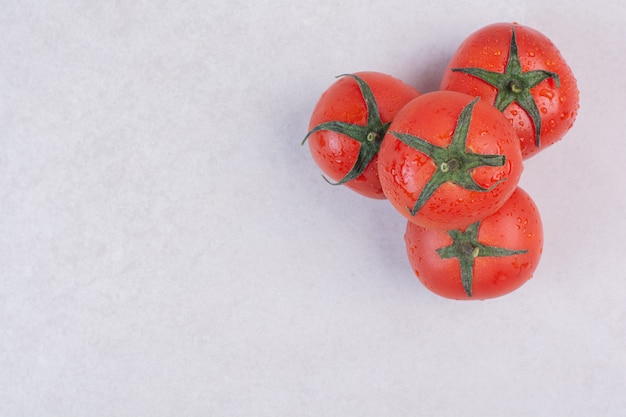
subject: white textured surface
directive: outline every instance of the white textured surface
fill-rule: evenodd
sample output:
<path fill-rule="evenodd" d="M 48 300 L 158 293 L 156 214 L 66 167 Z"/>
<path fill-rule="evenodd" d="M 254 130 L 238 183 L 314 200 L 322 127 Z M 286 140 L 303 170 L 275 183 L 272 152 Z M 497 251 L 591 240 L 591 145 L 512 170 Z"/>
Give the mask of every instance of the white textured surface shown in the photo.
<path fill-rule="evenodd" d="M 22 416 L 622 416 L 626 415 L 626 276 L 626 198 L 622 169 L 626 153 L 624 105 L 624 9 L 621 2 L 532 1 L 511 3 L 488 0 L 475 5 L 462 1 L 207 1 L 0 1 L 0 416 Z M 301 141 L 316 100 L 337 74 L 365 70 L 388 72 L 424 91 L 435 89 L 444 65 L 463 38 L 484 25 L 499 21 L 517 21 L 542 31 L 557 44 L 577 76 L 581 93 L 581 115 L 565 140 L 527 162 L 522 183 L 541 209 L 546 233 L 544 256 L 534 279 L 512 295 L 488 302 L 453 302 L 432 295 L 413 277 L 403 250 L 404 223 L 385 202 L 371 201 L 324 183 Z"/>

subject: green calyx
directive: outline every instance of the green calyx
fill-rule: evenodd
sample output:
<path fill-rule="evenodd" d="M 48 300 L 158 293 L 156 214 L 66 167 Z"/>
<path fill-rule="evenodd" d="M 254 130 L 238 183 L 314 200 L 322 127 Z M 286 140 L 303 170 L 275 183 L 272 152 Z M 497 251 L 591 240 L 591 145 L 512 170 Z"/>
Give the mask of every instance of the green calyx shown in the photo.
<path fill-rule="evenodd" d="M 530 91 L 530 89 L 536 86 L 543 81 L 550 78 L 554 79 L 557 87 L 560 88 L 560 80 L 557 73 L 544 70 L 535 70 L 524 72 L 522 71 L 516 39 L 515 28 L 513 25 L 512 30 L 509 54 L 504 73 L 493 72 L 480 68 L 452 68 L 451 71 L 466 73 L 482 80 L 494 87 L 498 90 L 495 100 L 494 105 L 498 110 L 503 111 L 511 104 L 515 102 L 526 111 L 534 124 L 535 136 L 535 145 L 540 148 L 541 116 L 536 103 Z"/>
<path fill-rule="evenodd" d="M 442 259 L 457 258 L 460 264 L 462 285 L 468 297 L 472 297 L 472 292 L 474 261 L 477 257 L 503 257 L 527 253 L 529 250 L 514 250 L 493 246 L 484 245 L 478 242 L 478 230 L 481 222 L 477 222 L 467 227 L 466 231 L 454 230 L 448 231 L 448 234 L 454 242 L 449 246 L 437 249 L 437 252 Z"/>
<path fill-rule="evenodd" d="M 372 91 L 365 81 L 359 77 L 353 74 L 344 74 L 337 77 L 347 76 L 352 78 L 356 81 L 358 85 L 366 105 L 367 113 L 367 121 L 364 126 L 340 121 L 330 121 L 319 124 L 309 131 L 302 142 L 303 145 L 309 137 L 315 132 L 324 130 L 331 131 L 343 134 L 359 142 L 360 146 L 358 157 L 350 171 L 340 180 L 334 184 L 325 177 L 323 178 L 332 185 L 341 185 L 360 176 L 374 157 L 378 152 L 380 148 L 382 140 L 386 133 L 390 123 L 383 123 L 380 117 L 379 109 Z"/>
<path fill-rule="evenodd" d="M 415 216 L 437 189 L 446 182 L 451 182 L 469 190 L 483 192 L 490 191 L 507 178 L 500 180 L 488 188 L 483 187 L 476 183 L 471 174 L 474 169 L 483 166 L 503 166 L 507 158 L 503 155 L 496 155 L 478 154 L 470 152 L 466 149 L 466 143 L 473 110 L 479 98 L 476 98 L 463 109 L 458 119 L 451 142 L 446 148 L 439 147 L 421 138 L 408 134 L 396 132 L 391 132 L 391 134 L 407 145 L 430 157 L 437 168 L 430 179 L 423 188 L 413 208 L 407 208 L 413 217 Z"/>

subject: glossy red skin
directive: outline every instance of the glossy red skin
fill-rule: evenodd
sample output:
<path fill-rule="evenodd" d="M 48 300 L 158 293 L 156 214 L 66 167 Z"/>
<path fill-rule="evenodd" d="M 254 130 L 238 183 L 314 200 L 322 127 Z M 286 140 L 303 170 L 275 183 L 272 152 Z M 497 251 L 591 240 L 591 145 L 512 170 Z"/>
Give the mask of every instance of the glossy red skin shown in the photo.
<path fill-rule="evenodd" d="M 329 121 L 340 121 L 363 125 L 367 122 L 367 108 L 361 93 L 355 80 L 349 77 L 341 77 L 324 92 L 315 107 L 309 125 L 309 130 L 321 123 Z M 314 133 L 307 139 L 312 156 L 314 160 L 327 177 L 335 181 L 342 179 L 354 165 L 360 149 L 360 144 L 351 138 L 340 133 L 329 131 L 319 131 Z M 382 122 L 387 123 L 392 121 L 395 116 L 404 105 L 420 94 L 417 90 L 398 79 L 386 74 L 375 72 L 358 72 L 354 74 L 364 80 L 370 87 L 376 100 Z M 377 199 L 385 199 L 380 183 L 377 168 L 377 156 L 375 156 L 362 174 L 353 180 L 343 184 L 347 187 L 366 197 Z"/>
<path fill-rule="evenodd" d="M 497 109 L 481 100 L 475 105 L 465 147 L 473 153 L 506 155 L 505 165 L 500 167 L 478 167 L 471 175 L 480 186 L 490 188 L 503 178 L 507 179 L 488 192 L 471 191 L 451 183 L 444 183 L 413 217 L 406 207 L 413 207 L 421 191 L 436 169 L 435 163 L 429 157 L 401 142 L 390 132 L 410 133 L 441 147 L 449 146 L 461 111 L 474 97 L 452 91 L 437 91 L 421 95 L 406 105 L 393 121 L 383 141 L 378 155 L 379 174 L 383 191 L 394 207 L 410 221 L 425 227 L 448 230 L 465 227 L 498 210 L 513 192 L 523 171 L 523 164 L 517 136 L 507 120 Z"/>
<path fill-rule="evenodd" d="M 518 187 L 503 207 L 495 213 L 482 221 L 479 228 L 478 241 L 482 244 L 516 250 L 528 250 L 527 253 L 501 257 L 478 257 L 474 259 L 472 298 L 468 297 L 462 286 L 460 264 L 457 258 L 442 259 L 435 250 L 452 245 L 452 240 L 446 231 L 427 229 L 408 222 L 405 235 L 406 248 L 409 261 L 419 280 L 432 292 L 447 298 L 462 300 L 478 300 L 494 298 L 507 294 L 517 289 L 530 279 L 538 266 L 543 246 L 543 229 L 538 209 L 532 199 L 525 191 Z"/>
<path fill-rule="evenodd" d="M 526 159 L 560 140 L 573 125 L 579 109 L 579 92 L 576 80 L 570 68 L 555 45 L 546 36 L 534 29 L 515 23 L 497 23 L 485 27 L 475 32 L 464 40 L 447 66 L 440 84 L 440 89 L 458 91 L 482 98 L 491 104 L 495 102 L 497 90 L 486 82 L 470 75 L 459 72 L 452 72 L 451 68 L 477 67 L 496 72 L 504 72 L 508 59 L 512 28 L 514 24 L 519 56 L 523 72 L 534 70 L 545 70 L 559 74 L 560 89 L 553 78 L 545 80 L 530 90 L 540 112 L 542 120 L 540 149 L 536 147 L 534 124 L 524 109 L 514 102 L 502 111 L 517 132 L 520 142 L 523 158 Z"/>

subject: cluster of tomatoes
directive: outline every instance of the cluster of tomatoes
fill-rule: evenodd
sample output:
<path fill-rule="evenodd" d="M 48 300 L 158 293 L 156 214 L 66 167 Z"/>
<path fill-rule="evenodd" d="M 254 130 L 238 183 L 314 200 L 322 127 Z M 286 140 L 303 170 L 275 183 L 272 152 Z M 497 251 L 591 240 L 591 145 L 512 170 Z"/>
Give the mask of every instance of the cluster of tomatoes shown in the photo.
<path fill-rule="evenodd" d="M 525 160 L 561 139 L 574 123 L 578 110 L 579 95 L 576 80 L 559 51 L 547 37 L 534 29 L 515 23 L 497 23 L 485 27 L 472 34 L 462 43 L 444 71 L 439 90 L 422 94 L 399 79 L 379 72 L 362 72 L 343 75 L 323 93 L 313 112 L 306 138 L 313 158 L 331 184 L 343 185 L 367 197 L 388 200 L 407 221 L 405 240 L 409 262 L 420 281 L 435 294 L 454 299 L 485 299 L 500 296 L 515 290 L 531 278 L 539 262 L 543 245 L 543 231 L 539 212 L 531 197 L 518 186 Z"/>

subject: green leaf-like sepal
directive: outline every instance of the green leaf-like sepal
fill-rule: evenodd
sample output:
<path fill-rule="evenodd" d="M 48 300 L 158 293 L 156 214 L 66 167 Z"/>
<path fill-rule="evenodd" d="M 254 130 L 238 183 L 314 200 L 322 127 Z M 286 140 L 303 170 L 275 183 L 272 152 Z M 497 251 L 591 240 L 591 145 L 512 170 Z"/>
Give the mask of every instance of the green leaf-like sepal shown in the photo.
<path fill-rule="evenodd" d="M 469 190 L 484 192 L 491 191 L 507 178 L 503 178 L 488 188 L 480 186 L 471 176 L 474 169 L 483 166 L 504 166 L 506 159 L 505 155 L 493 154 L 480 154 L 469 152 L 466 148 L 467 137 L 474 107 L 480 98 L 475 98 L 462 111 L 458 119 L 452 139 L 450 144 L 445 148 L 437 146 L 420 137 L 404 133 L 391 132 L 391 134 L 407 145 L 430 157 L 437 169 L 421 191 L 414 206 L 408 209 L 412 216 L 415 216 L 437 189 L 446 182 L 451 182 Z"/>
<path fill-rule="evenodd" d="M 458 258 L 460 266 L 462 285 L 468 297 L 472 297 L 474 259 L 478 257 L 504 257 L 527 253 L 529 250 L 515 250 L 494 246 L 484 245 L 478 241 L 478 232 L 480 225 L 480 221 L 467 227 L 465 231 L 455 230 L 448 231 L 448 234 L 454 242 L 449 246 L 437 249 L 437 252 L 442 259 Z"/>
<path fill-rule="evenodd" d="M 508 58 L 504 73 L 493 72 L 480 68 L 452 68 L 451 71 L 469 74 L 484 81 L 497 89 L 497 94 L 494 103 L 495 107 L 503 112 L 512 102 L 517 102 L 528 114 L 534 124 L 535 138 L 535 144 L 539 148 L 541 144 L 540 137 L 542 123 L 541 116 L 530 90 L 545 80 L 551 78 L 555 81 L 557 88 L 560 88 L 559 74 L 545 70 L 535 70 L 523 72 L 520 61 L 514 25 L 513 24 Z"/>
<path fill-rule="evenodd" d="M 386 133 L 390 123 L 383 123 L 380 117 L 380 113 L 373 92 L 367 83 L 361 78 L 353 74 L 344 74 L 337 77 L 337 78 L 345 76 L 353 78 L 357 83 L 365 103 L 367 111 L 367 121 L 365 125 L 352 124 L 340 121 L 331 121 L 322 123 L 312 128 L 303 139 L 302 144 L 314 133 L 323 130 L 336 132 L 347 136 L 355 140 L 360 143 L 359 153 L 355 163 L 347 174 L 336 183 L 331 182 L 325 176 L 326 181 L 333 185 L 340 185 L 352 180 L 360 176 L 374 157 L 378 152 L 383 138 Z"/>

